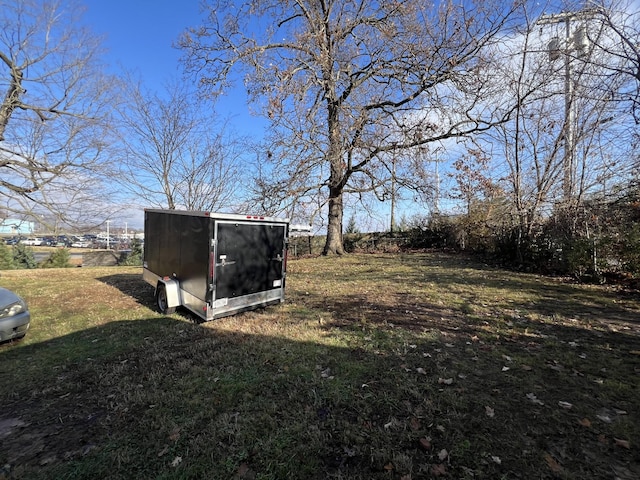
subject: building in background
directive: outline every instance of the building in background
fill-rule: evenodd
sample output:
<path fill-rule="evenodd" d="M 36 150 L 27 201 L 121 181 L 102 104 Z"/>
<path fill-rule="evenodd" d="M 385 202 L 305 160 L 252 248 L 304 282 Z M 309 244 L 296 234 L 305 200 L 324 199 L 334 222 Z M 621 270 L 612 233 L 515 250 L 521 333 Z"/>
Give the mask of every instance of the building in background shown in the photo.
<path fill-rule="evenodd" d="M 5 218 L 0 220 L 0 235 L 6 236 L 9 235 L 17 235 L 32 234 L 34 231 L 34 224 L 33 222 L 17 219 Z"/>

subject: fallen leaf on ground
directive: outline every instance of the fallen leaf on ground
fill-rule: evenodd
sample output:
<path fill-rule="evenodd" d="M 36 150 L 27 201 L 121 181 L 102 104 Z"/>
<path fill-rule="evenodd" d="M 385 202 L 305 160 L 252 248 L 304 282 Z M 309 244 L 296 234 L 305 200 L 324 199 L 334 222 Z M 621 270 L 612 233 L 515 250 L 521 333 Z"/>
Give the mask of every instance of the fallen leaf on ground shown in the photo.
<path fill-rule="evenodd" d="M 544 402 L 540 401 L 534 393 L 528 393 L 527 395 L 526 393 L 526 398 L 530 400 L 533 403 L 539 405 L 544 405 Z"/>
<path fill-rule="evenodd" d="M 578 422 L 581 426 L 589 428 L 591 427 L 591 422 L 588 418 L 584 418 L 578 421 Z"/>
<path fill-rule="evenodd" d="M 492 418 L 495 416 L 495 412 L 494 409 L 488 406 L 485 406 L 485 412 L 488 417 Z"/>
<path fill-rule="evenodd" d="M 175 427 L 172 431 L 169 436 L 169 440 L 173 441 L 173 442 L 177 441 L 180 437 L 180 433 L 181 429 L 180 427 Z"/>
<path fill-rule="evenodd" d="M 442 449 L 438 454 L 438 458 L 442 461 L 443 461 L 448 457 L 448 453 L 446 449 Z"/>
<path fill-rule="evenodd" d="M 433 475 L 435 476 L 439 476 L 446 475 L 446 469 L 445 465 L 441 464 L 437 464 L 439 465 L 434 465 L 431 470 Z"/>
<path fill-rule="evenodd" d="M 421 367 L 420 367 L 416 369 L 417 373 L 424 375 L 428 374 L 427 373 L 425 369 Z"/>
<path fill-rule="evenodd" d="M 421 428 L 421 424 L 419 420 L 417 418 L 413 417 L 412 417 L 409 425 L 411 429 L 411 430 L 415 431 L 420 429 Z"/>
<path fill-rule="evenodd" d="M 562 466 L 548 453 L 545 453 L 544 458 L 547 464 L 551 470 L 555 473 L 561 473 L 563 470 Z"/>
<path fill-rule="evenodd" d="M 427 437 L 422 437 L 424 438 L 420 438 L 419 442 L 421 447 L 425 450 L 430 450 L 432 446 L 431 441 L 431 439 Z"/>
<path fill-rule="evenodd" d="M 497 464 L 500 465 L 501 463 L 501 461 L 500 457 L 496 456 L 491 456 L 492 461 Z"/>
<path fill-rule="evenodd" d="M 236 477 L 240 479 L 251 478 L 255 475 L 254 474 L 250 469 L 250 468 L 246 463 L 242 463 L 239 467 L 236 473 Z"/>
<path fill-rule="evenodd" d="M 614 437 L 614 441 L 616 446 L 618 446 L 628 449 L 631 449 L 630 442 L 626 440 L 620 439 Z"/>
<path fill-rule="evenodd" d="M 390 462 L 385 465 L 384 464 L 384 469 L 388 471 L 392 471 L 394 468 L 393 464 Z"/>

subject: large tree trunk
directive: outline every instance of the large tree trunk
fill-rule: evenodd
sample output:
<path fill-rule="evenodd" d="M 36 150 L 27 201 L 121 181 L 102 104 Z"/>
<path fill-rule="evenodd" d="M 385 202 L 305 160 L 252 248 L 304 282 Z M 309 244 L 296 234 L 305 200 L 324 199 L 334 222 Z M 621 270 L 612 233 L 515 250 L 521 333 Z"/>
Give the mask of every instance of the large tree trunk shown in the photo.
<path fill-rule="evenodd" d="M 338 187 L 331 187 L 328 206 L 328 224 L 326 241 L 322 255 L 341 255 L 345 253 L 343 245 L 342 225 L 343 213 L 343 205 L 342 188 Z"/>

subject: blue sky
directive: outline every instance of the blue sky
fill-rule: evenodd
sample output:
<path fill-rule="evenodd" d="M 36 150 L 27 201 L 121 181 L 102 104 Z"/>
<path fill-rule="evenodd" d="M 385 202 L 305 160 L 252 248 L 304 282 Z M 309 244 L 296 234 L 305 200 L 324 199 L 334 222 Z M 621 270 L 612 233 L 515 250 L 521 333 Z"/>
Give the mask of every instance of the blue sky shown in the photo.
<path fill-rule="evenodd" d="M 173 0 L 82 0 L 87 7 L 85 18 L 90 28 L 96 33 L 105 37 L 105 45 L 108 50 L 107 60 L 115 69 L 122 68 L 139 72 L 152 88 L 160 87 L 164 80 L 180 75 L 179 50 L 172 48 L 172 44 L 187 26 L 195 26 L 199 24 L 199 9 L 197 0 L 184 0 L 179 3 Z"/>
<path fill-rule="evenodd" d="M 180 59 L 182 52 L 172 46 L 183 31 L 188 27 L 195 27 L 201 25 L 200 0 L 80 0 L 87 8 L 84 16 L 87 26 L 97 34 L 105 38 L 104 43 L 107 53 L 104 59 L 112 68 L 112 73 L 130 71 L 139 76 L 146 87 L 161 93 L 163 84 L 173 78 L 180 78 L 182 74 Z M 256 128 L 264 124 L 262 119 L 250 116 L 244 92 L 240 89 L 229 96 L 219 100 L 216 107 L 218 114 L 224 118 L 231 118 L 232 127 L 240 133 L 256 134 Z"/>

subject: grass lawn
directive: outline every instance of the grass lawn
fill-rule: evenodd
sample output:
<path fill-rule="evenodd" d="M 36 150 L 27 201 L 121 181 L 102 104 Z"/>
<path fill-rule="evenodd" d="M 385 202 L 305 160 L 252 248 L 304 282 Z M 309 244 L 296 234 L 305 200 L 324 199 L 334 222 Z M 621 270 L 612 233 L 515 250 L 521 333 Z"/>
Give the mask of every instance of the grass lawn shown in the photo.
<path fill-rule="evenodd" d="M 0 345 L 0 479 L 415 479 L 640 479 L 640 295 L 604 286 L 571 285 L 556 279 L 497 270 L 458 254 L 384 254 L 290 260 L 285 304 L 197 325 L 186 315 L 161 316 L 153 308 L 153 289 L 141 280 L 141 269 L 128 267 L 1 271 L 0 284 L 25 296 L 32 311 L 32 326 L 24 341 Z"/>

